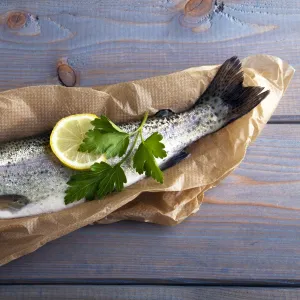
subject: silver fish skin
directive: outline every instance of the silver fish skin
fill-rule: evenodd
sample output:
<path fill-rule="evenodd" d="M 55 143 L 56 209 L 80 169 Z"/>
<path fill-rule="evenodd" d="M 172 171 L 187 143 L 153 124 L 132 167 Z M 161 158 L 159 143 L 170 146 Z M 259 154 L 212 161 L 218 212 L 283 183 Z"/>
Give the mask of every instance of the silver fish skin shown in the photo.
<path fill-rule="evenodd" d="M 73 173 L 73 171 L 63 166 L 51 151 L 49 143 L 49 133 L 41 136 L 28 138 L 21 140 L 8 142 L 0 145 L 0 218 L 32 215 L 32 211 L 36 214 L 53 211 L 65 208 L 63 201 L 57 201 L 57 198 L 63 199 L 68 179 Z M 15 202 L 19 202 L 19 208 L 17 211 Z M 13 196 L 18 195 L 19 199 Z"/>
<path fill-rule="evenodd" d="M 263 92 L 263 87 L 243 87 L 243 74 L 240 61 L 237 57 L 232 57 L 221 66 L 208 88 L 196 101 L 192 108 L 180 113 L 174 113 L 168 109 L 160 111 L 154 116 L 148 119 L 143 129 L 143 136 L 147 139 L 153 132 L 159 132 L 163 137 L 163 142 L 166 146 L 167 158 L 157 160 L 159 165 L 162 169 L 170 167 L 186 157 L 185 148 L 201 138 L 218 130 L 249 112 L 268 95 L 269 91 Z M 68 179 L 74 172 L 61 164 L 50 150 L 49 143 L 49 134 L 41 136 L 29 138 L 22 140 L 5 143 L 0 145 L 0 218 L 10 218 L 47 213 L 63 209 L 75 204 L 64 205 L 64 197 Z M 127 179 L 126 187 L 142 179 L 145 175 L 140 175 L 132 168 L 132 156 L 122 165 Z M 126 132 L 131 132 L 138 128 L 141 122 L 132 122 L 118 125 Z M 108 164 L 115 164 L 119 159 L 113 158 L 108 160 Z M 19 205 L 9 205 L 10 199 L 14 199 L 14 204 L 17 200 Z M 19 196 L 18 200 L 13 195 Z"/>

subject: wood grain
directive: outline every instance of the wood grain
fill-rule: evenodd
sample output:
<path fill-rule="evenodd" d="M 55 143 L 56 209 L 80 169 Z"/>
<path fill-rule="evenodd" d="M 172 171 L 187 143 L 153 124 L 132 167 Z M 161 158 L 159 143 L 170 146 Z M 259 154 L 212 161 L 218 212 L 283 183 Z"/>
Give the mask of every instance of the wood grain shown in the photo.
<path fill-rule="evenodd" d="M 0 90 L 9 89 L 22 86 L 42 84 L 60 84 L 57 75 L 57 62 L 65 60 L 76 73 L 77 85 L 88 86 L 107 84 L 164 74 L 190 67 L 206 64 L 219 64 L 232 55 L 245 56 L 261 53 L 275 55 L 287 60 L 297 69 L 300 63 L 299 59 L 300 41 L 299 29 L 300 25 L 300 3 L 296 0 L 279 1 L 231 0 L 219 1 L 215 4 L 210 0 L 161 0 L 141 1 L 137 0 L 69 1 L 53 0 L 48 2 L 32 0 L 2 1 L 0 5 Z M 296 74 L 284 98 L 275 115 L 300 115 L 300 105 L 298 99 L 300 91 L 300 75 Z"/>
<path fill-rule="evenodd" d="M 71 299 L 98 300 L 155 300 L 159 299 L 170 300 L 203 300 L 207 299 L 212 300 L 234 300 L 241 299 L 246 300 L 250 299 L 271 300 L 281 299 L 290 300 L 295 300 L 300 299 L 300 289 L 260 288 L 251 288 L 207 287 L 181 287 L 159 286 L 86 286 L 82 285 L 74 286 L 66 286 L 62 285 L 58 286 L 47 285 L 35 286 L 8 286 L 0 286 L 0 296 L 6 300 L 25 300 L 29 299 L 34 300 L 38 300 L 42 299 L 49 300 L 67 300 Z"/>
<path fill-rule="evenodd" d="M 184 287 L 170 286 L 98 286 L 94 284 L 181 284 L 255 285 L 300 286 L 300 123 L 300 76 L 297 71 L 271 122 L 261 136 L 249 150 L 242 165 L 216 188 L 206 193 L 205 202 L 199 212 L 178 226 L 166 227 L 150 224 L 129 222 L 107 225 L 88 226 L 46 245 L 34 253 L 0 268 L 0 284 L 28 284 L 24 285 L 0 285 L 0 298 L 7 299 L 225 299 L 300 299 L 299 289 L 281 288 Z M 64 80 L 66 85 L 91 86 L 107 84 L 165 74 L 193 66 L 208 64 L 219 64 L 232 55 L 243 57 L 261 53 L 279 56 L 298 68 L 300 44 L 300 2 L 296 0 L 226 0 L 222 1 L 200 0 L 123 0 L 83 1 L 59 0 L 43 1 L 0 1 L 0 90 L 39 84 L 60 84 Z"/>
<path fill-rule="evenodd" d="M 181 283 L 255 284 L 300 285 L 300 139 L 300 125 L 267 125 L 262 134 L 250 148 L 244 161 L 238 169 L 219 186 L 207 192 L 205 201 L 199 212 L 176 227 L 165 227 L 152 224 L 128 222 L 106 225 L 88 226 L 48 244 L 29 256 L 23 257 L 0 268 L 0 283 L 96 283 Z"/>

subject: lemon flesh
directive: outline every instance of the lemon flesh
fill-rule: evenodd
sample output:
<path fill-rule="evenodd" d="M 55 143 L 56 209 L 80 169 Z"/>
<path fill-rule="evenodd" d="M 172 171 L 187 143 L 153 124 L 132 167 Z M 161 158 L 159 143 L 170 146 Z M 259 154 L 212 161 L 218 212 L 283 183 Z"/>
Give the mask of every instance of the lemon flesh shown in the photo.
<path fill-rule="evenodd" d="M 87 131 L 93 128 L 91 123 L 97 116 L 93 114 L 78 114 L 69 116 L 60 120 L 53 129 L 50 138 L 50 145 L 53 152 L 60 161 L 65 165 L 70 168 L 77 170 L 86 170 L 90 168 L 94 163 L 104 161 L 105 159 L 104 155 L 97 155 L 86 152 L 79 152 L 78 149 L 84 138 Z"/>

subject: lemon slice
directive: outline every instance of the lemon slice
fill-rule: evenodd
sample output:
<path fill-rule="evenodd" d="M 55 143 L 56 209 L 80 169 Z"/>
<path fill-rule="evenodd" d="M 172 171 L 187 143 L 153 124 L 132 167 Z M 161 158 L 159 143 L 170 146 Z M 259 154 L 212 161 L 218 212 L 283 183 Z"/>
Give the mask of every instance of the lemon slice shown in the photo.
<path fill-rule="evenodd" d="M 90 168 L 94 163 L 104 161 L 105 159 L 104 155 L 97 155 L 86 152 L 79 152 L 78 149 L 84 138 L 87 131 L 93 128 L 91 122 L 98 116 L 91 114 L 78 114 L 69 116 L 60 120 L 53 129 L 50 138 L 50 145 L 52 150 L 56 156 L 62 163 L 70 168 L 77 170 L 85 170 Z"/>

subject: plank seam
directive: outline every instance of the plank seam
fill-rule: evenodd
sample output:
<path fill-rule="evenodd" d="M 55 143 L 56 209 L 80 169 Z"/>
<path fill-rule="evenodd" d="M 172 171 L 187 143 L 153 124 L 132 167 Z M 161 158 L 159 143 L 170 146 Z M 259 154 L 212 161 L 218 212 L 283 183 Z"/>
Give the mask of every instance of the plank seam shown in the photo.
<path fill-rule="evenodd" d="M 274 115 L 276 116 L 272 116 L 268 123 L 269 124 L 300 124 L 300 115 Z"/>
<path fill-rule="evenodd" d="M 199 280 L 199 282 L 176 282 L 176 280 L 168 282 L 163 280 L 146 280 L 148 281 L 139 280 L 139 282 L 133 279 L 131 280 L 116 280 L 94 280 L 96 279 L 82 280 L 71 279 L 67 280 L 65 279 L 57 280 L 36 280 L 5 280 L 0 282 L 0 286 L 16 285 L 24 285 L 29 286 L 33 285 L 37 286 L 46 285 L 67 285 L 71 286 L 80 285 L 97 285 L 101 286 L 105 285 L 116 286 L 159 286 L 178 287 L 176 286 L 195 287 L 234 287 L 239 288 L 243 287 L 262 288 L 300 288 L 300 280 L 290 280 L 276 281 L 276 280 L 268 282 L 266 281 L 253 281 L 255 282 L 247 281 L 241 281 L 229 280 L 225 281 L 221 280 L 219 281 Z"/>

